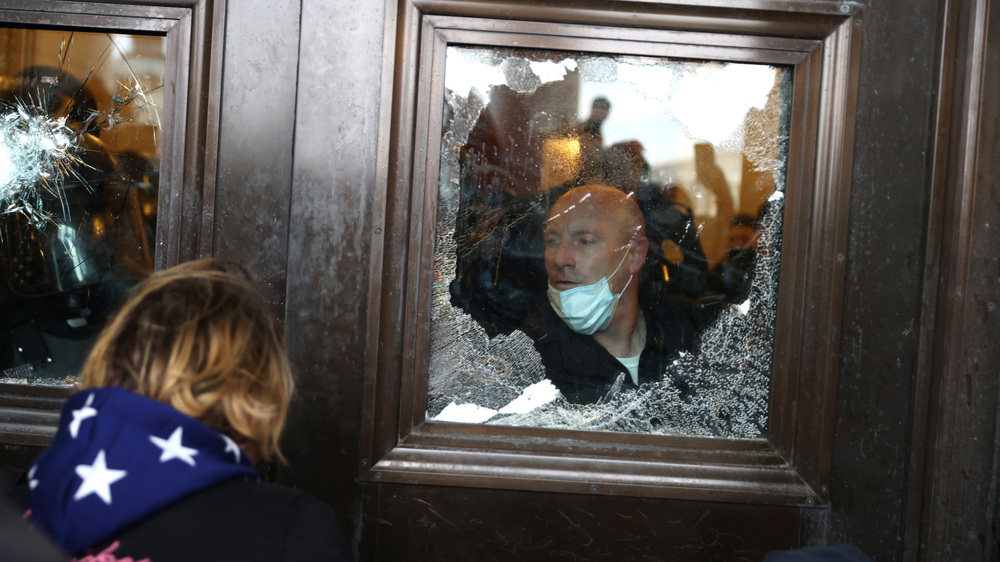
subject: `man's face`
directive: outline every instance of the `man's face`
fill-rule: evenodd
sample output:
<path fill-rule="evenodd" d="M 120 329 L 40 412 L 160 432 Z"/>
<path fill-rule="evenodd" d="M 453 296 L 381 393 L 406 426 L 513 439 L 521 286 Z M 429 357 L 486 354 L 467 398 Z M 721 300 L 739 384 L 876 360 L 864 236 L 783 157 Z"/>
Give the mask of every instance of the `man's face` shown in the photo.
<path fill-rule="evenodd" d="M 752 249 L 756 247 L 758 242 L 759 234 L 753 227 L 742 225 L 739 225 L 730 227 L 728 247 L 729 250 L 741 250 Z"/>
<path fill-rule="evenodd" d="M 629 245 L 621 227 L 616 222 L 614 213 L 604 211 L 598 206 L 591 205 L 585 200 L 579 203 L 564 198 L 557 201 L 553 208 L 545 229 L 545 263 L 549 283 L 557 290 L 564 291 L 578 286 L 592 284 L 613 273 L 626 255 Z M 616 293 L 622 290 L 630 276 L 627 260 L 609 281 L 611 290 Z"/>

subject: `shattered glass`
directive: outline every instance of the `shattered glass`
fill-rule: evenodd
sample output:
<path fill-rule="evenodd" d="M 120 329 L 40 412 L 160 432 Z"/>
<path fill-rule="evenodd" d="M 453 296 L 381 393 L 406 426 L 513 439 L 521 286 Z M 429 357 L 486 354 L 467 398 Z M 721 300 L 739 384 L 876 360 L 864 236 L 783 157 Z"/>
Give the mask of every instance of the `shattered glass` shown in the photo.
<path fill-rule="evenodd" d="M 426 419 L 449 422 L 760 439 L 767 435 L 784 194 L 792 69 L 770 65 L 521 49 L 451 46 L 447 47 L 433 281 Z M 545 234 L 552 206 L 575 187 L 596 184 L 613 187 L 639 204 L 649 249 L 637 280 L 640 308 L 652 327 L 664 308 L 692 320 L 685 345 L 661 350 L 656 372 L 637 375 L 621 361 L 597 395 L 574 394 L 539 351 L 565 329 L 539 332 L 536 321 L 553 315 L 546 293 L 551 279 L 547 271 Z M 575 348 L 563 347 L 564 362 L 574 361 Z"/>
<path fill-rule="evenodd" d="M 0 28 L 0 297 L 0 382 L 39 384 L 72 384 L 97 333 L 120 303 L 129 287 L 152 272 L 159 182 L 161 119 L 165 65 L 165 37 L 37 29 Z"/>

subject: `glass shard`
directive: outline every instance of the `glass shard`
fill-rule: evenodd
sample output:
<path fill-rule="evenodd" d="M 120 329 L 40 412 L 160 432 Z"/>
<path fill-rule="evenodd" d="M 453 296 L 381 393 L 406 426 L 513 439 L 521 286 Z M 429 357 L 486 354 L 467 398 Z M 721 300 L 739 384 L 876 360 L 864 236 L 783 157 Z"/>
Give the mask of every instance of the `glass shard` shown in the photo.
<path fill-rule="evenodd" d="M 72 384 L 94 337 L 131 285 L 152 272 L 155 247 L 165 55 L 165 37 L 76 31 L 0 28 L 3 57 L 0 62 L 0 305 L 0 381 L 36 384 Z"/>
<path fill-rule="evenodd" d="M 433 282 L 427 419 L 451 422 L 761 439 L 767 434 L 773 339 L 777 295 L 791 69 L 766 65 L 522 49 L 452 46 L 447 48 Z M 597 318 L 595 333 L 583 333 L 571 315 L 597 315 L 605 295 L 614 302 L 611 312 Z"/>

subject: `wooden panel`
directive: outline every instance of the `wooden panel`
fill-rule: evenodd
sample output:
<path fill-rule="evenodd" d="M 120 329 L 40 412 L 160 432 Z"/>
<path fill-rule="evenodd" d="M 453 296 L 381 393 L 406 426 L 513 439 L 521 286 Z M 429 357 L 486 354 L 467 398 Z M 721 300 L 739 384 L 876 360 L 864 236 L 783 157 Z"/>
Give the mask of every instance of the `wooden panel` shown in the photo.
<path fill-rule="evenodd" d="M 953 250 L 929 251 L 951 231 L 927 220 L 943 211 L 931 197 L 959 197 L 947 181 L 932 189 L 935 94 L 947 99 L 953 92 L 937 87 L 938 59 L 956 54 L 940 50 L 943 0 L 877 2 L 865 8 L 850 223 L 847 241 L 843 329 L 839 337 L 840 361 L 829 504 L 818 508 L 752 506 L 728 503 L 382 483 L 358 484 L 357 466 L 366 464 L 359 445 L 365 354 L 399 342 L 365 333 L 371 296 L 381 291 L 378 280 L 368 280 L 371 242 L 382 235 L 385 200 L 378 195 L 390 179 L 376 158 L 394 142 L 378 119 L 390 94 L 378 86 L 392 65 L 383 64 L 383 24 L 394 30 L 395 13 L 381 0 L 359 0 L 350 11 L 324 0 L 303 0 L 298 14 L 272 14 L 258 2 L 232 7 L 242 13 L 228 28 L 225 110 L 220 135 L 219 208 L 226 213 L 214 235 L 215 251 L 260 267 L 273 284 L 272 302 L 279 304 L 285 285 L 282 260 L 288 255 L 286 329 L 300 385 L 284 445 L 291 465 L 279 468 L 278 480 L 318 493 L 345 517 L 363 560 L 513 560 L 560 559 L 760 560 L 767 550 L 813 544 L 852 542 L 877 560 L 916 559 L 916 551 L 902 551 L 904 530 L 920 525 L 920 510 L 907 520 L 906 507 L 926 493 L 922 559 L 995 559 L 997 550 L 991 518 L 996 518 L 995 432 L 997 303 L 997 184 L 997 100 L 985 98 L 982 133 L 991 143 L 980 146 L 976 174 L 960 193 L 969 204 L 958 240 L 968 254 L 967 281 L 954 286 L 950 263 L 933 263 Z M 942 292 L 964 311 L 944 336 L 922 313 L 949 317 L 949 311 L 923 305 L 938 294 L 923 272 L 941 266 Z M 922 458 L 909 454 L 914 415 L 918 424 L 931 415 L 926 486 L 906 496 Z M 0 464 L 26 465 L 38 448 L 6 445 L 0 448 Z M 922 360 L 928 378 L 935 367 L 948 367 L 946 385 L 919 382 Z M 929 355 L 936 338 L 951 338 L 953 358 Z M 255 57 L 283 68 L 261 73 L 249 65 Z M 620 1 L 615 7 L 653 10 L 662 4 Z M 240 135 L 264 130 L 274 136 L 255 145 Z M 257 110 L 276 110 L 263 123 L 245 123 Z M 595 18 L 597 2 L 581 2 L 585 17 Z M 288 85 L 298 48 L 297 90 Z M 402 311 L 386 310 L 379 320 L 395 322 Z M 294 166 L 289 166 L 291 127 L 295 126 Z M 995 91 L 997 76 L 989 73 L 983 91 Z M 681 2 L 693 19 L 700 14 L 693 2 Z M 474 2 L 423 2 L 430 8 Z M 998 68 L 994 43 L 986 67 Z M 245 202 L 241 190 L 246 183 L 255 191 Z M 267 102 L 287 104 L 294 91 L 294 111 Z M 813 1 L 835 11 L 838 3 Z M 934 447 L 937 438 L 950 447 Z"/>
<path fill-rule="evenodd" d="M 31 386 L 15 384 L 0 384 L 0 443 L 36 446 L 47 446 L 55 434 L 63 402 L 70 396 L 72 390 L 68 387 L 42 386 Z M 24 465 L 20 464 L 20 457 L 16 460 L 0 456 L 0 465 L 24 469 Z"/>
<path fill-rule="evenodd" d="M 934 262 L 929 269 L 929 283 L 938 289 L 927 297 L 928 324 L 935 328 L 923 372 L 928 392 L 917 405 L 927 410 L 926 432 L 917 432 L 914 439 L 914 460 L 927 462 L 915 465 L 910 502 L 919 506 L 908 534 L 909 560 L 996 560 L 1000 553 L 997 530 L 998 427 L 998 380 L 995 374 L 1000 355 L 995 339 L 1000 330 L 1000 317 L 996 312 L 1000 297 L 1000 239 L 994 231 L 1000 216 L 1000 171 L 995 164 L 1000 157 L 1000 102 L 993 93 L 1000 84 L 1000 43 L 1000 17 L 986 1 L 946 3 L 947 21 L 941 89 L 954 92 L 942 100 L 939 120 L 943 125 L 938 133 L 939 157 L 932 231 L 941 230 L 938 244 L 932 244 Z"/>
<path fill-rule="evenodd" d="M 356 482 L 363 362 L 367 340 L 364 328 L 367 311 L 369 254 L 376 176 L 376 154 L 381 73 L 383 9 L 381 1 L 358 2 L 346 11 L 340 3 L 317 0 L 303 1 L 295 138 L 294 188 L 292 193 L 288 272 L 286 333 L 299 381 L 283 447 L 291 464 L 278 468 L 278 480 L 315 492 L 331 503 L 352 527 L 360 514 L 360 490 Z"/>
<path fill-rule="evenodd" d="M 927 118 L 933 113 L 933 86 L 937 64 L 937 0 L 880 3 L 865 13 L 859 85 L 858 111 L 847 262 L 836 424 L 832 464 L 830 514 L 824 528 L 817 530 L 819 540 L 853 543 L 877 560 L 901 560 L 905 520 L 903 511 L 907 487 L 912 408 L 921 327 L 920 302 L 929 183 L 928 169 L 933 151 Z"/>
<path fill-rule="evenodd" d="M 436 488 L 382 484 L 378 498 L 379 518 L 371 521 L 376 560 L 470 560 L 483 561 L 545 560 L 560 561 L 586 560 L 727 561 L 760 561 L 769 550 L 794 548 L 798 543 L 799 509 L 788 508 L 582 495 L 533 493 L 469 488 Z"/>
<path fill-rule="evenodd" d="M 698 15 L 699 22 L 715 24 L 688 30 L 660 27 L 676 15 L 678 25 L 688 25 L 689 9 L 675 6 L 637 8 L 632 27 L 607 27 L 570 24 L 589 17 L 576 3 L 564 2 L 545 7 L 523 2 L 518 13 L 529 21 L 490 18 L 493 12 L 484 2 L 476 13 L 469 5 L 397 2 L 396 50 L 384 63 L 394 65 L 394 74 L 382 87 L 392 90 L 391 114 L 383 107 L 383 123 L 390 135 L 385 192 L 386 236 L 372 246 L 383 250 L 383 260 L 372 263 L 373 308 L 369 312 L 368 334 L 378 334 L 377 346 L 368 345 L 362 452 L 363 479 L 412 483 L 504 487 L 520 489 L 807 505 L 824 502 L 827 494 L 843 272 L 857 64 L 856 7 L 847 5 L 832 17 L 825 8 L 776 3 L 752 3 L 740 8 L 717 6 Z M 674 44 L 684 46 L 684 56 L 709 59 L 734 57 L 755 62 L 794 61 L 795 94 L 790 101 L 792 114 L 786 218 L 782 238 L 782 291 L 777 313 L 772 415 L 774 423 L 761 450 L 750 451 L 732 440 L 653 435 L 614 437 L 585 432 L 424 423 L 423 395 L 426 391 L 430 324 L 430 286 L 440 140 L 444 47 L 449 44 L 555 49 L 573 47 L 587 52 L 668 53 Z M 781 19 L 786 36 L 742 35 L 749 20 L 764 24 Z M 800 40 L 821 28 L 826 25 L 819 41 Z M 537 21 L 554 17 L 567 23 L 557 27 Z M 421 12 L 424 7 L 442 12 L 432 16 Z"/>
<path fill-rule="evenodd" d="M 699 560 L 759 559 L 768 548 L 843 542 L 853 543 L 878 560 L 901 560 L 903 529 L 915 523 L 904 518 L 914 397 L 922 397 L 916 379 L 921 359 L 920 343 L 934 336 L 921 319 L 922 280 L 932 236 L 943 232 L 927 228 L 934 108 L 940 32 L 940 0 L 878 3 L 866 7 L 862 53 L 851 218 L 847 250 L 843 333 L 839 335 L 841 355 L 829 505 L 819 508 L 750 507 L 731 504 L 378 483 L 357 484 L 355 466 L 367 464 L 358 447 L 363 353 L 397 345 L 396 337 L 381 341 L 364 333 L 368 299 L 381 288 L 364 277 L 368 262 L 369 237 L 381 238 L 386 201 L 375 195 L 390 179 L 375 163 L 375 154 L 397 141 L 376 124 L 380 106 L 392 92 L 379 91 L 379 72 L 384 70 L 381 48 L 383 18 L 393 30 L 396 16 L 381 0 L 363 0 L 347 13 L 319 0 L 304 1 L 289 265 L 288 333 L 302 383 L 287 442 L 292 464 L 278 475 L 281 480 L 318 492 L 357 526 L 363 512 L 366 532 L 357 544 L 362 560 L 452 559 L 457 552 L 476 559 L 570 559 L 614 553 L 613 559 L 640 559 L 643 554 Z M 993 318 L 989 283 L 996 275 L 972 270 L 979 292 L 968 327 L 976 350 L 988 350 Z M 938 537 L 939 547 L 958 537 L 979 506 L 972 500 Z M 989 376 L 988 351 L 967 355 L 970 381 Z M 977 429 L 956 453 L 982 455 L 993 440 Z M 658 524 L 632 536 L 639 511 Z M 980 242 L 975 253 L 988 263 L 998 250 Z M 399 309 L 380 316 L 398 328 Z M 977 236 L 986 236 L 984 215 L 977 216 Z M 990 546 L 992 538 L 975 534 L 969 541 Z M 470 2 L 424 2 L 428 6 L 474 4 Z M 956 488 L 949 500 L 972 497 Z M 648 2 L 617 3 L 646 10 Z M 982 474 L 970 490 L 981 493 Z M 943 475 L 958 484 L 962 474 Z M 322 104 L 324 113 L 306 112 Z M 597 4 L 580 3 L 585 12 Z M 970 447 L 982 435 L 978 451 Z M 405 215 L 386 218 L 405 222 Z M 504 4 L 492 2 L 500 14 Z"/>
<path fill-rule="evenodd" d="M 245 2 L 230 2 L 228 13 L 218 160 L 214 207 L 209 205 L 203 224 L 214 227 L 214 236 L 203 242 L 201 252 L 235 260 L 247 266 L 260 277 L 261 290 L 279 316 L 283 313 L 292 177 L 293 131 L 296 107 L 299 1 L 285 0 L 251 5 Z"/>

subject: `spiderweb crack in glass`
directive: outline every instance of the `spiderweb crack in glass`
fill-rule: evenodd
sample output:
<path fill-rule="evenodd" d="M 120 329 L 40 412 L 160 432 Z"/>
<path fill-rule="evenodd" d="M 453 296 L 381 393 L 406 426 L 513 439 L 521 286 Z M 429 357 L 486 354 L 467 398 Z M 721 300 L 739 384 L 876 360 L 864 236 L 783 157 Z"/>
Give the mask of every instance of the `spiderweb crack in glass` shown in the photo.
<path fill-rule="evenodd" d="M 25 214 L 41 227 L 48 216 L 43 207 L 41 191 L 58 196 L 59 185 L 66 177 L 75 173 L 75 166 L 82 163 L 76 155 L 79 150 L 76 133 L 66 126 L 66 117 L 54 118 L 45 114 L 37 107 L 19 103 L 13 107 L 8 107 L 0 116 L 0 208 L 0 214 L 20 212 Z"/>
<path fill-rule="evenodd" d="M 787 131 L 777 131 L 776 123 L 785 110 L 775 77 L 782 77 L 781 70 L 762 66 L 675 61 L 655 58 L 580 55 L 567 58 L 565 53 L 448 47 L 432 292 L 430 352 L 426 418 L 499 425 L 760 439 L 767 434 L 780 251 Z M 459 261 L 486 244 L 505 244 L 508 231 L 539 208 L 508 209 L 507 220 L 496 220 L 502 210 L 489 198 L 527 176 L 524 163 L 511 156 L 522 145 L 557 136 L 555 113 L 562 111 L 556 96 L 542 95 L 533 115 L 521 125 L 524 138 L 498 137 L 506 153 L 493 146 L 477 162 L 481 176 L 497 175 L 504 180 L 491 186 L 479 183 L 462 168 L 471 134 L 485 113 L 498 124 L 508 117 L 499 110 L 571 77 L 580 82 L 580 107 L 585 109 L 585 87 L 597 92 L 612 82 L 626 81 L 631 89 L 611 108 L 611 115 L 642 111 L 640 122 L 658 118 L 681 134 L 669 139 L 646 144 L 646 150 L 689 146 L 713 131 L 715 147 L 739 155 L 760 176 L 759 185 L 774 181 L 767 212 L 762 214 L 758 254 L 746 297 L 726 308 L 698 337 L 697 353 L 680 353 L 656 382 L 623 387 L 596 404 L 573 404 L 557 393 L 531 404 L 532 408 L 509 408 L 530 389 L 551 385 L 531 338 L 519 330 L 491 336 L 478 320 L 453 304 L 450 288 Z M 740 75 L 733 87 L 708 89 L 721 93 L 709 104 L 715 108 L 741 105 L 748 110 L 729 115 L 729 128 L 716 130 L 701 122 L 720 112 L 705 108 L 703 91 L 724 73 Z M 464 209 L 461 203 L 461 189 L 477 184 L 486 204 Z M 459 408 L 475 411 L 486 419 L 446 415 Z M 662 116 L 652 114 L 648 105 L 672 100 Z M 680 114 L 669 108 L 683 98 L 691 102 L 691 109 Z M 682 379 L 691 387 L 682 395 L 673 380 Z M 515 92 L 497 102 L 502 87 Z M 685 224 L 702 234 L 704 225 Z M 647 80 L 653 70 L 663 79 Z M 495 287 L 498 278 L 490 271 L 490 279 Z"/>
<path fill-rule="evenodd" d="M 55 214 L 46 207 L 46 198 L 58 201 L 67 220 L 69 211 L 62 188 L 64 181 L 73 176 L 89 188 L 88 182 L 79 171 L 82 167 L 93 168 L 80 157 L 86 150 L 81 146 L 84 136 L 134 121 L 137 114 L 156 126 L 151 132 L 156 145 L 156 130 L 160 125 L 158 108 L 150 101 L 149 94 L 162 88 L 162 84 L 151 88 L 145 88 L 133 69 L 126 52 L 115 37 L 105 33 L 108 43 L 87 73 L 86 78 L 67 107 L 58 101 L 57 91 L 61 86 L 60 79 L 70 58 L 76 34 L 70 33 L 69 38 L 61 42 L 58 56 L 59 76 L 39 76 L 36 94 L 12 101 L 0 101 L 0 214 L 20 213 L 27 217 L 30 224 L 41 231 L 49 223 L 56 223 Z M 84 93 L 83 88 L 102 67 L 112 53 L 118 53 L 127 72 L 129 83 L 117 81 L 119 92 L 111 95 L 111 107 L 102 111 L 84 107 L 87 114 L 80 122 L 68 122 L 67 115 L 76 110 L 77 96 Z"/>
<path fill-rule="evenodd" d="M 12 56 L 0 58 L 0 251 L 4 284 L 11 289 L 0 300 L 0 323 L 28 318 L 33 331 L 4 340 L 11 351 L 0 364 L 0 380 L 28 384 L 72 384 L 95 329 L 103 324 L 119 296 L 129 285 L 153 270 L 160 167 L 160 107 L 164 99 L 166 37 L 146 34 L 120 34 L 40 28 L 5 28 L 0 30 L 0 39 Z M 28 338 L 37 331 L 42 338 Z"/>

